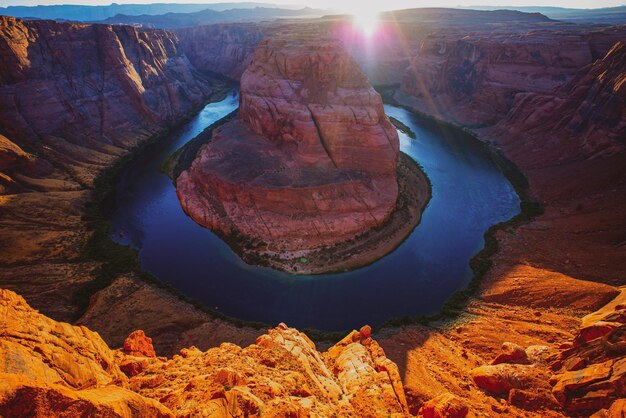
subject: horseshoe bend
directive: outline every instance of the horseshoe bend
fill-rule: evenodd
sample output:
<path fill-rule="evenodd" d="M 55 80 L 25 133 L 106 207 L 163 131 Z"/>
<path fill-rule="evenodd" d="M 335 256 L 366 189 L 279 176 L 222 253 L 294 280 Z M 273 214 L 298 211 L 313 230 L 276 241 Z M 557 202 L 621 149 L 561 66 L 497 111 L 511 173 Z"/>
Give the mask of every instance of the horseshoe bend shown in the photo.
<path fill-rule="evenodd" d="M 300 273 L 318 273 L 367 264 L 393 250 L 416 225 L 429 194 L 426 177 L 408 157 L 400 158 L 398 134 L 384 112 L 382 100 L 338 39 L 296 39 L 292 37 L 266 39 L 257 49 L 252 62 L 241 78 L 240 109 L 236 119 L 218 128 L 188 168 L 176 180 L 178 196 L 184 208 L 195 221 L 233 240 L 246 240 L 236 244 L 245 258 L 258 260 L 273 267 Z M 347 260 L 337 260 L 330 257 L 345 252 L 345 248 L 355 248 L 353 255 Z"/>
<path fill-rule="evenodd" d="M 0 9 L 0 417 L 579 417 L 612 418 L 626 415 L 626 12 L 616 4 L 608 9 L 580 0 L 582 9 L 545 7 L 492 10 L 437 8 L 399 9 L 395 0 L 384 6 L 348 1 L 330 11 L 323 2 L 295 0 L 303 9 L 252 3 L 66 5 L 27 7 L 12 1 Z"/>

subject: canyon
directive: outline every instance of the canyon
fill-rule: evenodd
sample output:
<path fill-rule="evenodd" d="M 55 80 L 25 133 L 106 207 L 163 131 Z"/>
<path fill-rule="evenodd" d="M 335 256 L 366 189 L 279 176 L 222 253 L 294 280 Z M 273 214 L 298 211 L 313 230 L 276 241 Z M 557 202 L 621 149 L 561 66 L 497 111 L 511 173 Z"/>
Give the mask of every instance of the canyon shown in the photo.
<path fill-rule="evenodd" d="M 0 412 L 10 415 L 28 399 L 42 412 L 70 405 L 127 417 L 129 408 L 151 415 L 188 415 L 199 402 L 209 403 L 218 411 L 264 411 L 305 416 L 305 411 L 348 413 L 378 412 L 430 416 L 463 416 L 468 413 L 486 416 L 620 416 L 623 412 L 623 315 L 624 255 L 626 207 L 625 148 L 624 28 L 569 27 L 549 22 L 509 22 L 509 28 L 482 32 L 490 23 L 476 23 L 470 35 L 440 22 L 419 30 L 410 20 L 398 23 L 385 58 L 373 67 L 357 52 L 354 57 L 374 84 L 400 84 L 386 90 L 385 97 L 419 113 L 467 129 L 514 163 L 527 179 L 526 193 L 533 202 L 523 218 L 492 232 L 486 243 L 493 253 L 481 256 L 488 265 L 472 296 L 452 319 L 444 317 L 427 325 L 409 324 L 375 330 L 372 343 L 367 327 L 336 344 L 320 342 L 327 352 L 319 354 L 301 332 L 280 326 L 267 334 L 256 326 L 239 326 L 210 314 L 131 272 L 91 288 L 102 272 L 102 261 L 80 257 L 93 232 L 82 216 L 97 174 L 132 147 L 171 125 L 224 88 L 210 74 L 238 79 L 253 60 L 252 53 L 268 30 L 346 35 L 341 22 L 237 24 L 191 28 L 172 32 L 125 27 L 25 21 L 2 17 L 0 21 L 0 107 L 0 128 L 2 192 L 0 196 L 0 287 L 17 291 L 33 307 L 57 321 L 77 322 L 101 334 L 55 322 L 36 313 L 17 295 L 2 289 L 2 356 L 21 355 L 24 362 L 3 361 Z M 125 337 L 140 328 L 153 338 L 157 354 L 171 357 L 163 359 L 114 352 L 106 346 L 122 347 Z M 88 308 L 77 302 L 70 289 L 90 288 Z M 293 381 L 284 381 L 272 368 L 280 363 L 291 369 Z M 44 353 L 63 346 L 63 359 Z M 44 340 L 29 347 L 32 335 Z M 66 405 L 44 399 L 65 399 Z M 375 393 L 363 403 L 363 393 Z"/>

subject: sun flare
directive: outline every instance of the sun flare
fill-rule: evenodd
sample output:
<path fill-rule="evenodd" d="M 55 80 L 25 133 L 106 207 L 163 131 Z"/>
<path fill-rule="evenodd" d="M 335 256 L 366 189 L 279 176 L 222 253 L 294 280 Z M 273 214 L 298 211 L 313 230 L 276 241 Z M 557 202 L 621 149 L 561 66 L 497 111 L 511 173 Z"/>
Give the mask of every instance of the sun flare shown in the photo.
<path fill-rule="evenodd" d="M 352 23 L 354 27 L 362 32 L 365 36 L 369 37 L 373 35 L 377 30 L 379 25 L 379 17 L 380 11 L 376 9 L 366 7 L 362 10 L 355 12 L 353 15 Z"/>

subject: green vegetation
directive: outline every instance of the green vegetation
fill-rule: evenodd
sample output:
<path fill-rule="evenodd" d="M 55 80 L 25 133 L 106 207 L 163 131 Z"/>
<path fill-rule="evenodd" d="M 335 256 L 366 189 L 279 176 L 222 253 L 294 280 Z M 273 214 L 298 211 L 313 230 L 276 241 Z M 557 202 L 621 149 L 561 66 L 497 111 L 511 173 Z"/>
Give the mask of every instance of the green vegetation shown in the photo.
<path fill-rule="evenodd" d="M 438 313 L 431 315 L 408 316 L 400 318 L 393 318 L 374 328 L 378 330 L 388 327 L 396 327 L 413 324 L 427 325 L 432 322 L 443 320 L 452 320 L 462 313 L 470 300 L 479 289 L 484 278 L 493 265 L 492 257 L 498 252 L 497 231 L 511 231 L 544 213 L 540 202 L 535 201 L 530 193 L 528 180 L 515 164 L 506 158 L 501 151 L 482 141 L 473 133 L 466 128 L 442 121 L 398 103 L 393 96 L 397 86 L 377 86 L 376 88 L 386 103 L 403 108 L 420 120 L 424 125 L 453 130 L 462 132 L 471 140 L 480 142 L 494 163 L 513 186 L 520 199 L 520 213 L 507 221 L 492 225 L 484 234 L 484 246 L 470 261 L 470 266 L 474 274 L 467 287 L 452 294 Z"/>
<path fill-rule="evenodd" d="M 200 303 L 183 295 L 176 289 L 160 281 L 149 273 L 142 271 L 138 258 L 138 252 L 132 248 L 115 243 L 110 237 L 110 226 L 107 219 L 109 214 L 115 209 L 117 185 L 123 170 L 131 165 L 136 157 L 151 147 L 156 146 L 170 134 L 171 130 L 180 126 L 191 119 L 198 112 L 199 108 L 190 113 L 170 129 L 166 129 L 143 142 L 120 158 L 111 166 L 100 173 L 94 181 L 94 188 L 91 194 L 91 198 L 85 207 L 83 218 L 88 228 L 92 233 L 82 250 L 79 261 L 84 262 L 96 262 L 99 266 L 94 273 L 94 279 L 75 290 L 72 296 L 74 302 L 82 313 L 88 307 L 91 296 L 110 285 L 114 280 L 122 275 L 132 275 L 165 290 L 213 317 L 228 321 L 239 327 L 245 326 L 260 329 L 269 326 L 258 322 L 245 321 L 232 318 L 206 307 Z M 229 90 L 225 89 L 215 94 L 209 102 L 223 100 Z M 220 121 L 206 129 L 199 135 L 206 139 L 206 131 L 220 125 Z M 202 145 L 198 144 L 196 151 Z"/>
<path fill-rule="evenodd" d="M 82 252 L 80 261 L 94 261 L 99 263 L 94 280 L 79 288 L 73 293 L 74 302 L 84 310 L 88 305 L 90 297 L 96 292 L 108 286 L 120 275 L 131 274 L 164 289 L 212 316 L 230 322 L 236 326 L 246 326 L 259 329 L 268 327 L 268 324 L 238 320 L 215 311 L 183 295 L 174 288 L 159 281 L 153 276 L 141 270 L 136 250 L 116 243 L 109 238 L 110 228 L 106 217 L 115 208 L 116 186 L 122 172 L 142 152 L 158 143 L 169 134 L 170 130 L 165 130 L 132 150 L 96 178 L 90 202 L 86 205 L 84 218 L 88 226 L 93 232 Z M 439 313 L 432 315 L 409 316 L 391 319 L 375 327 L 376 330 L 413 324 L 426 325 L 434 321 L 454 319 L 463 311 L 470 299 L 478 290 L 482 281 L 492 265 L 491 257 L 498 251 L 498 245 L 495 235 L 498 230 L 510 231 L 543 213 L 541 204 L 533 200 L 529 193 L 527 180 L 517 167 L 497 150 L 485 144 L 491 158 L 514 187 L 521 200 L 521 212 L 510 220 L 492 226 L 484 235 L 485 245 L 470 261 L 474 276 L 466 288 L 454 293 L 444 305 Z M 209 140 L 214 129 L 234 117 L 235 112 L 212 125 L 182 148 L 176 151 L 161 167 L 174 180 L 192 162 L 201 146 Z M 251 260 L 251 251 L 241 251 L 266 245 L 261 242 L 253 242 L 245 237 L 234 234 L 222 237 L 237 253 L 246 253 L 246 262 L 258 265 L 269 264 L 267 260 L 262 258 Z M 337 342 L 350 331 L 330 332 L 313 329 L 304 329 L 305 333 L 314 341 Z M 435 119 L 407 108 L 414 115 L 426 123 L 461 131 L 479 141 L 474 135 L 462 128 Z M 386 102 L 398 106 L 402 106 L 393 99 L 393 92 L 397 86 L 380 86 L 376 88 Z"/>
<path fill-rule="evenodd" d="M 172 154 L 162 165 L 161 170 L 166 174 L 174 181 L 177 179 L 180 174 L 190 166 L 202 146 L 210 141 L 214 130 L 232 120 L 236 115 L 239 110 L 235 110 L 225 117 L 214 123 L 205 129 L 197 136 Z"/>
<path fill-rule="evenodd" d="M 417 138 L 416 133 L 411 130 L 412 129 L 399 120 L 393 117 L 389 117 L 389 118 L 391 122 L 396 128 L 397 129 L 408 136 L 413 139 Z"/>

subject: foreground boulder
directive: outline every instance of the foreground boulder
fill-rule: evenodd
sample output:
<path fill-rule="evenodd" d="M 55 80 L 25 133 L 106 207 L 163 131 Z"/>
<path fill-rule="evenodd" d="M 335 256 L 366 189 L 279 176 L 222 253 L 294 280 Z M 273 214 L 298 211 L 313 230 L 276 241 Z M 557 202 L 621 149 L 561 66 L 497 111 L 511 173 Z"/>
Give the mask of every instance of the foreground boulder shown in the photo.
<path fill-rule="evenodd" d="M 144 331 L 140 330 L 136 330 L 128 336 L 124 342 L 123 350 L 127 354 L 135 356 L 144 357 L 157 357 L 152 343 L 152 339 L 145 335 Z"/>
<path fill-rule="evenodd" d="M 211 141 L 203 147 L 189 168 L 178 177 L 177 190 L 182 206 L 195 221 L 230 238 L 231 243 L 244 241 L 269 255 L 290 252 L 299 259 L 309 251 L 345 241 L 384 223 L 395 209 L 398 196 L 397 168 L 399 145 L 397 132 L 385 115 L 381 98 L 339 41 L 332 40 L 275 38 L 263 42 L 256 51 L 254 60 L 241 78 L 241 100 L 238 118 L 217 129 Z"/>
<path fill-rule="evenodd" d="M 502 346 L 500 353 L 497 356 L 490 364 L 495 365 L 503 363 L 514 364 L 529 364 L 530 361 L 526 352 L 522 347 L 516 344 L 508 342 L 505 342 Z"/>

